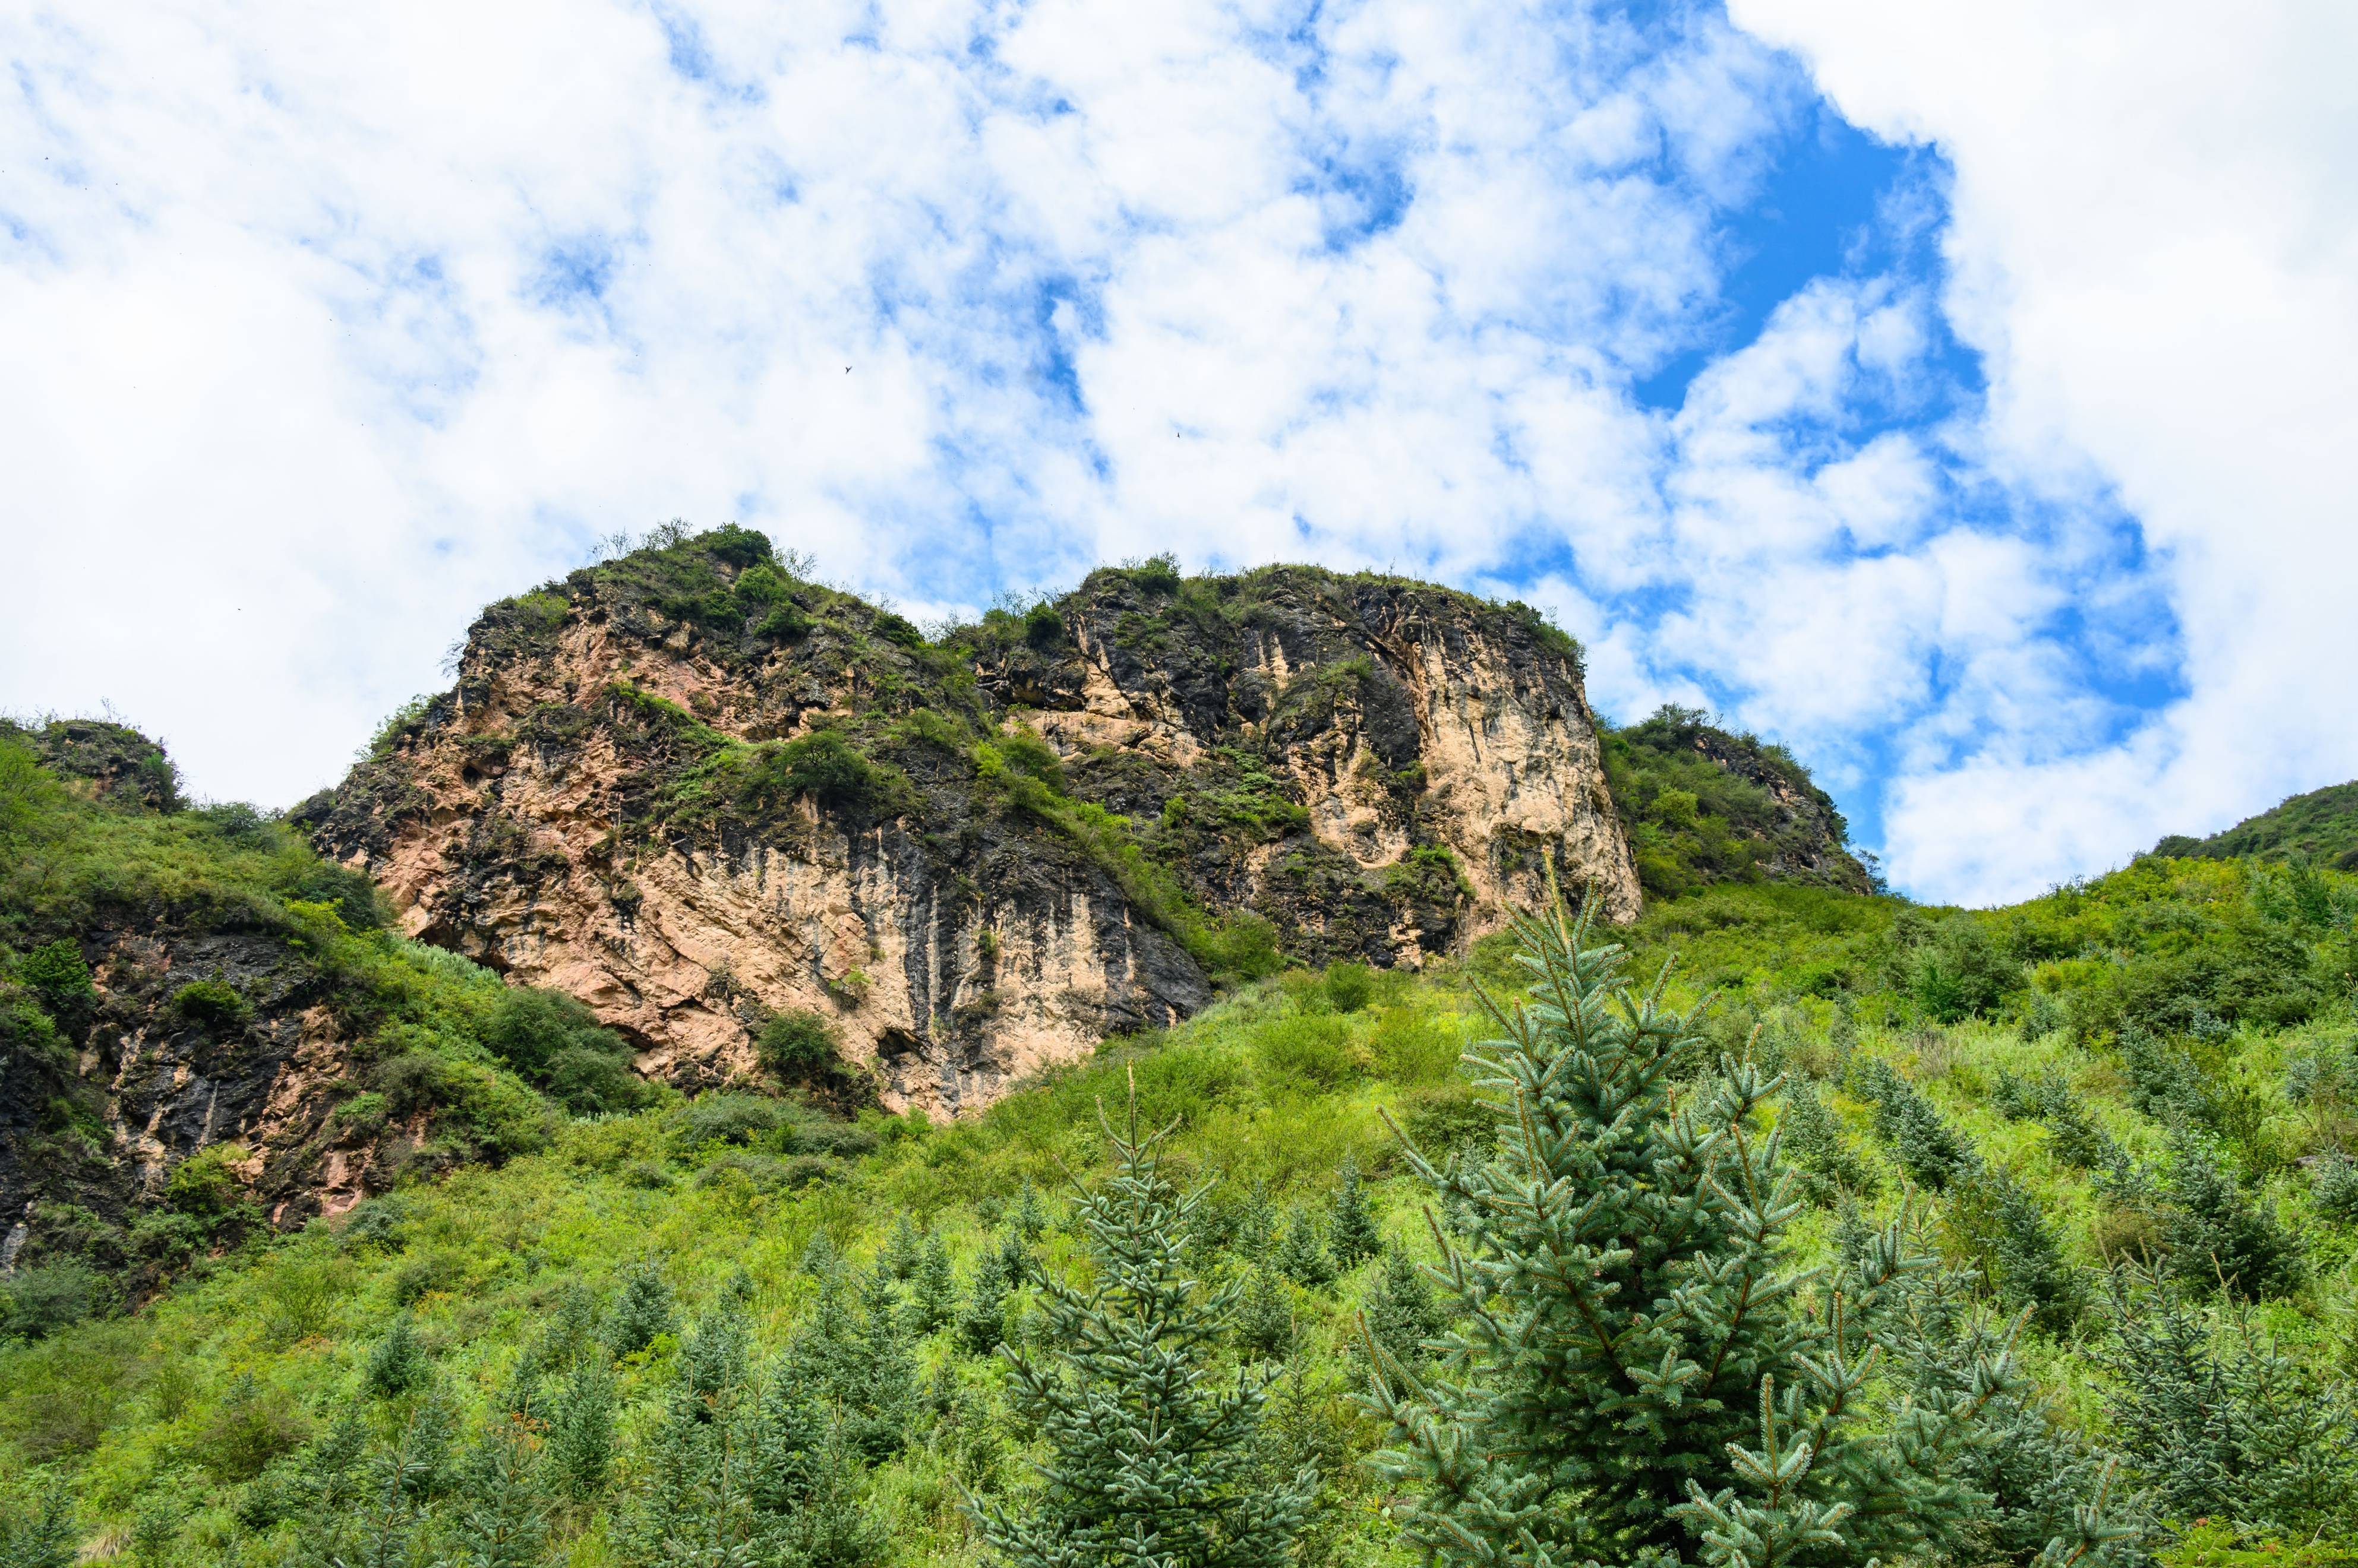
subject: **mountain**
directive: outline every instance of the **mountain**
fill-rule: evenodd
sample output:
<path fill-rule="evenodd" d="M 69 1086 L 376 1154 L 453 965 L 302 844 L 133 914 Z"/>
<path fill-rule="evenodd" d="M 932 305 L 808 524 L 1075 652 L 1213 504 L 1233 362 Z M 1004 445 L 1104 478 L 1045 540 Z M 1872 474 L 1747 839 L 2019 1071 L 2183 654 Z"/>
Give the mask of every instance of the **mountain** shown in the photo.
<path fill-rule="evenodd" d="M 2288 798 L 2268 811 L 2248 818 L 2222 832 L 2201 839 L 2178 835 L 2164 838 L 2156 847 L 2155 854 L 2178 858 L 2215 859 L 2251 857 L 2281 861 L 2297 856 L 2345 871 L 2358 871 L 2358 781 L 2327 787 Z"/>
<path fill-rule="evenodd" d="M 1623 921 L 1637 914 L 1640 891 L 1606 778 L 1576 645 L 1531 611 L 1395 578 L 1284 566 L 1231 577 L 1184 578 L 1164 560 L 1095 572 L 1073 592 L 929 639 L 896 614 L 808 579 L 756 532 L 662 535 L 645 548 L 489 608 L 470 632 L 453 688 L 399 716 L 345 782 L 293 814 L 323 854 L 378 880 L 406 934 L 580 999 L 637 1047 L 642 1071 L 691 1087 L 747 1077 L 764 1022 L 788 1012 L 818 1015 L 880 1076 L 886 1104 L 950 1113 L 989 1102 L 1023 1076 L 1079 1057 L 1108 1034 L 1170 1023 L 1206 1004 L 1215 985 L 1302 962 L 1415 967 L 1479 934 L 1541 892 L 1547 867 Z"/>

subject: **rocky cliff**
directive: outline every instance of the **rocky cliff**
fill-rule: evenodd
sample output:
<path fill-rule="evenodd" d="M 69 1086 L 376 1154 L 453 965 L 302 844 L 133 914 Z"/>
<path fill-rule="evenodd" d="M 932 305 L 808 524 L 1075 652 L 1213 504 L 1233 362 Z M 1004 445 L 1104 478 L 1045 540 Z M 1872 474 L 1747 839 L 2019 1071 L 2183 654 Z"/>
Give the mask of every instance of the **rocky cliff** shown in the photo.
<path fill-rule="evenodd" d="M 397 718 L 344 784 L 296 813 L 322 852 L 376 877 L 409 932 L 521 979 L 572 992 L 638 1047 L 641 1070 L 692 1087 L 746 1076 L 761 1024 L 784 1011 L 817 1011 L 878 1075 L 888 1103 L 956 1113 L 1117 1032 L 1165 1023 L 1204 1004 L 1215 980 L 1297 959 L 1412 966 L 1466 939 L 1539 891 L 1548 864 L 1620 919 L 1637 914 L 1639 888 L 1606 783 L 1576 647 L 1532 612 L 1398 579 L 1283 567 L 1230 578 L 1184 579 L 1165 563 L 1096 572 L 1074 593 L 930 640 L 894 614 L 797 576 L 757 533 L 676 535 L 489 609 L 471 631 L 452 689 Z"/>

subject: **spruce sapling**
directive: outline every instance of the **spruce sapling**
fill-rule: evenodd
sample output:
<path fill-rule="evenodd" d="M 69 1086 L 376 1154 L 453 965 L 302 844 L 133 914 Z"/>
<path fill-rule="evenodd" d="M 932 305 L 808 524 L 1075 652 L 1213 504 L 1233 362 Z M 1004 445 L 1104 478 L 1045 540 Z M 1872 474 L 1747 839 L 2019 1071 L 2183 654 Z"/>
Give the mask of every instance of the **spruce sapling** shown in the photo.
<path fill-rule="evenodd" d="M 1052 1355 L 1044 1363 L 1006 1346 L 1017 1410 L 1039 1427 L 1049 1452 L 1043 1491 L 1023 1507 L 968 1498 L 967 1509 L 993 1552 L 1020 1568 L 1102 1568 L 1151 1563 L 1174 1568 L 1276 1568 L 1287 1561 L 1317 1483 L 1314 1470 L 1272 1484 L 1257 1474 L 1267 1375 L 1247 1375 L 1227 1387 L 1213 1386 L 1209 1361 L 1237 1293 L 1234 1284 L 1207 1291 L 1185 1272 L 1182 1259 L 1206 1190 L 1179 1191 L 1159 1167 L 1158 1149 L 1167 1132 L 1141 1132 L 1133 1086 L 1122 1130 L 1099 1116 L 1117 1157 L 1117 1173 L 1095 1188 L 1076 1190 L 1075 1215 L 1094 1264 L 1094 1282 L 1085 1292 L 1052 1277 L 1041 1283 Z"/>
<path fill-rule="evenodd" d="M 559 1495 L 578 1502 L 591 1502 L 602 1495 L 608 1483 L 614 1449 L 614 1423 L 617 1387 L 613 1373 L 600 1355 L 584 1355 L 549 1402 L 545 1448 L 551 1486 Z"/>
<path fill-rule="evenodd" d="M 1445 1327 L 1445 1319 L 1422 1269 L 1401 1249 L 1388 1249 L 1381 1269 L 1369 1286 L 1360 1313 L 1365 1338 L 1354 1346 L 1362 1363 L 1370 1360 L 1369 1344 L 1411 1374 L 1420 1374 L 1431 1358 L 1424 1344 Z"/>
<path fill-rule="evenodd" d="M 546 1504 L 536 1476 L 538 1452 L 530 1423 L 514 1417 L 495 1421 L 481 1435 L 466 1463 L 454 1508 L 453 1553 L 441 1561 L 454 1568 L 533 1568 L 546 1537 Z"/>
<path fill-rule="evenodd" d="M 1411 1167 L 1465 1216 L 1457 1238 L 1433 1227 L 1459 1315 L 1442 1373 L 1427 1380 L 1371 1345 L 1378 1375 L 1368 1404 L 1391 1425 L 1392 1445 L 1375 1463 L 1404 1498 L 1393 1508 L 1411 1546 L 1446 1564 L 1690 1558 L 1740 1568 L 1796 1562 L 1844 1565 L 1953 1549 L 1988 1502 L 1948 1476 L 1992 1398 L 2017 1384 L 2009 1334 L 1996 1336 L 1963 1390 L 1886 1410 L 1868 1405 L 1874 1344 L 1903 1309 L 1907 1280 L 1931 1267 L 1900 1224 L 1857 1241 L 1855 1262 L 1815 1280 L 1788 1266 L 1785 1230 L 1802 1209 L 1762 1110 L 1779 1085 L 1747 1057 L 1699 1063 L 1699 1018 L 1671 1012 L 1620 978 L 1620 948 L 1589 939 L 1595 904 L 1573 919 L 1560 903 L 1516 921 L 1528 997 L 1511 1011 L 1490 1008 L 1500 1033 L 1467 1057 L 1498 1131 L 1490 1154 L 1437 1168 L 1412 1146 Z"/>
<path fill-rule="evenodd" d="M 1282 1361 L 1291 1355 L 1295 1336 L 1294 1314 L 1284 1282 L 1273 1269 L 1258 1265 L 1250 1271 L 1248 1282 L 1238 1302 L 1235 1317 L 1235 1336 L 1238 1350 L 1249 1357 L 1264 1361 Z"/>
<path fill-rule="evenodd" d="M 1335 1279 L 1335 1263 L 1319 1236 L 1314 1220 L 1304 1206 L 1293 1205 L 1290 1210 L 1287 1224 L 1273 1260 L 1276 1269 L 1289 1279 L 1307 1289 L 1320 1289 Z"/>
<path fill-rule="evenodd" d="M 1338 1268 L 1347 1272 L 1363 1260 L 1376 1255 L 1381 1249 L 1381 1238 L 1368 1201 L 1357 1161 L 1347 1152 L 1342 1162 L 1340 1178 L 1333 1202 L 1328 1226 L 1329 1246 Z"/>
<path fill-rule="evenodd" d="M 609 1311 L 603 1332 L 604 1345 L 609 1354 L 618 1361 L 647 1347 L 657 1336 L 674 1332 L 676 1325 L 670 1290 L 650 1259 L 632 1268 Z"/>
<path fill-rule="evenodd" d="M 956 1279 L 946 1245 L 939 1235 L 929 1230 L 925 1236 L 918 1261 L 913 1272 L 906 1316 L 911 1336 L 921 1337 L 949 1321 L 957 1306 Z"/>
<path fill-rule="evenodd" d="M 381 1398 L 397 1398 L 424 1386 L 432 1375 L 432 1365 L 417 1337 L 410 1314 L 406 1310 L 398 1314 L 384 1337 L 373 1347 L 364 1368 L 362 1382 L 369 1392 Z"/>
<path fill-rule="evenodd" d="M 956 1325 L 957 1339 L 972 1355 L 989 1355 L 1003 1340 L 1006 1297 L 1011 1281 L 1004 1247 L 985 1248 L 977 1260 L 966 1301 L 957 1312 Z"/>

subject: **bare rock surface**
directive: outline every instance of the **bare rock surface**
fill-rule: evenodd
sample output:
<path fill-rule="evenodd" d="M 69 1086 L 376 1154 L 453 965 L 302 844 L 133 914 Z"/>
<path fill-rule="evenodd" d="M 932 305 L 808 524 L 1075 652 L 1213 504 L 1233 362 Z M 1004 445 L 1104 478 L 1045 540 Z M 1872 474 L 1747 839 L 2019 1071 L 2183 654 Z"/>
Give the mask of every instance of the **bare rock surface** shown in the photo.
<path fill-rule="evenodd" d="M 1185 580 L 1162 566 L 1098 571 L 1065 598 L 927 641 L 892 613 L 786 572 L 760 535 L 733 529 L 671 540 L 489 609 L 471 630 L 453 687 L 393 726 L 347 780 L 296 814 L 322 852 L 377 879 L 408 932 L 525 981 L 569 990 L 638 1046 L 641 1071 L 694 1087 L 749 1074 L 763 1021 L 794 1008 L 830 1019 L 850 1055 L 875 1067 L 887 1104 L 952 1114 L 988 1103 L 1021 1078 L 1082 1055 L 1107 1034 L 1170 1023 L 1206 1003 L 1217 980 L 1290 957 L 1411 966 L 1461 945 L 1540 891 L 1547 865 L 1622 920 L 1639 912 L 1639 883 L 1607 788 L 1575 645 L 1530 611 L 1399 579 L 1291 568 Z"/>

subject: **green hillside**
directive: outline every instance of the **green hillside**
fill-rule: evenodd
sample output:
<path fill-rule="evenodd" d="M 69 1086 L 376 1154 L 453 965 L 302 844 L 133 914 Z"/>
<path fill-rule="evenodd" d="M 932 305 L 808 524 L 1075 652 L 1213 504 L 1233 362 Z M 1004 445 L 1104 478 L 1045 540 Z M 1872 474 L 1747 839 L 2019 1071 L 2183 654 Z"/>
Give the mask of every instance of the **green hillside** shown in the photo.
<path fill-rule="evenodd" d="M 2248 856 L 2278 861 L 2299 857 L 2345 871 L 2358 870 L 2358 782 L 2330 786 L 2288 798 L 2270 810 L 2246 819 L 2216 835 L 2199 840 L 2183 836 L 2166 837 L 2156 848 L 2157 855 L 2222 860 Z"/>
<path fill-rule="evenodd" d="M 1045 1432 L 1016 1400 L 1000 1340 L 1043 1357 L 1042 1282 L 1088 1278 L 1065 1180 L 1108 1177 L 1100 1105 L 1174 1125 L 1174 1170 L 1217 1183 L 1186 1256 L 1205 1278 L 1241 1288 L 1234 1329 L 1207 1349 L 1213 1383 L 1247 1366 L 1275 1376 L 1251 1456 L 1255 1476 L 1316 1475 L 1300 1562 L 1407 1563 L 1400 1487 L 1365 1463 L 1388 1439 L 1352 1396 L 1368 1382 L 1360 1323 L 1401 1362 L 1433 1368 L 1419 1339 L 1452 1329 L 1436 1284 L 1404 1268 L 1474 1234 L 1475 1214 L 1420 1179 L 1382 1115 L 1433 1156 L 1482 1153 L 1503 1129 L 1464 1081 L 1459 1054 L 1487 1033 L 1475 993 L 1522 983 L 1497 938 L 1416 977 L 1345 966 L 1256 983 L 1172 1032 L 1126 1040 L 952 1128 L 868 1113 L 855 1128 L 745 1094 L 550 1120 L 544 1145 L 399 1188 L 282 1238 L 256 1227 L 137 1315 L 49 1316 L 0 1354 L 0 1444 L 15 1562 L 62 1564 L 72 1548 L 152 1563 L 453 1562 L 912 1563 L 981 1560 L 961 1498 L 1021 1511 L 1038 1498 Z M 1964 914 L 1812 886 L 1723 885 L 1659 907 L 1625 935 L 1640 978 L 1675 953 L 1669 1001 L 1713 1000 L 1677 1080 L 1704 1095 L 1718 1051 L 1785 1074 L 1773 1115 L 1800 1205 L 1774 1254 L 1793 1262 L 1855 1260 L 1913 1193 L 1946 1275 L 1909 1288 L 1907 1321 L 1856 1395 L 1887 1424 L 1903 1393 L 1950 1409 L 1971 1380 L 1972 1303 L 2028 1316 L 2016 1356 L 2028 1384 L 1989 1396 L 1974 1441 L 1940 1466 L 1991 1504 L 1935 1545 L 1951 1562 L 2028 1562 L 2116 1463 L 2107 1515 L 2145 1530 L 2107 1558 L 2251 1562 L 2345 1563 L 2358 1544 L 2351 1373 L 2358 1365 L 2358 1065 L 2350 1005 L 2358 878 L 2242 861 L 2156 860 L 2011 909 Z M 1374 1237 L 1339 1194 L 1361 1177 Z"/>

